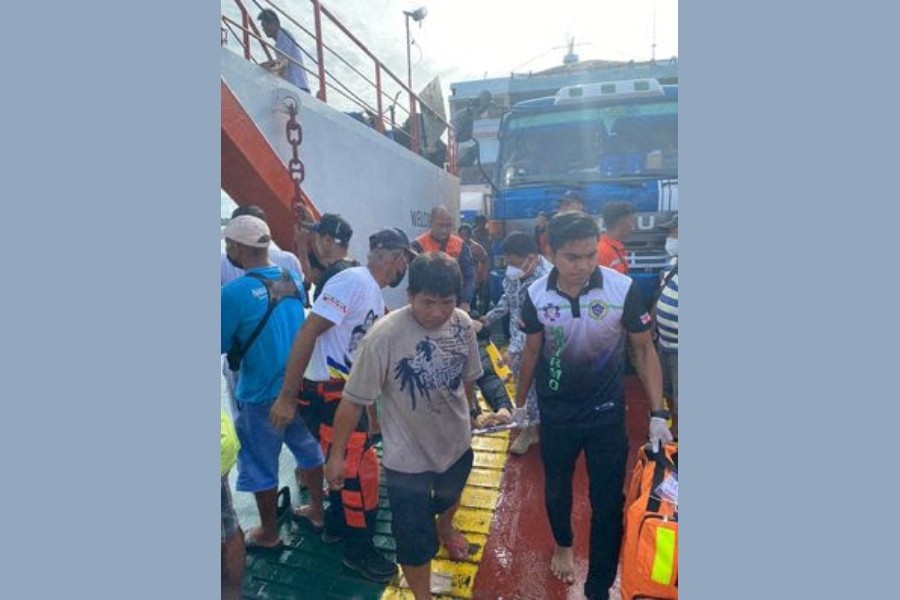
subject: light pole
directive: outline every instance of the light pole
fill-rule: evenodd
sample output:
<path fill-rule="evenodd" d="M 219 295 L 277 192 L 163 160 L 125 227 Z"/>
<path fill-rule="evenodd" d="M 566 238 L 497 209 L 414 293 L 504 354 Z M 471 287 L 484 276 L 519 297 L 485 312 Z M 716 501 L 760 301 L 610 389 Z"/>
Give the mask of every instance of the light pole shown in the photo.
<path fill-rule="evenodd" d="M 410 130 L 411 136 L 410 145 L 410 149 L 417 153 L 419 148 L 418 122 L 416 116 L 414 91 L 412 85 L 411 56 L 410 18 L 419 23 L 427 16 L 427 8 L 423 6 L 411 11 L 404 11 L 405 18 L 407 50 L 408 80 L 407 80 L 410 97 Z"/>

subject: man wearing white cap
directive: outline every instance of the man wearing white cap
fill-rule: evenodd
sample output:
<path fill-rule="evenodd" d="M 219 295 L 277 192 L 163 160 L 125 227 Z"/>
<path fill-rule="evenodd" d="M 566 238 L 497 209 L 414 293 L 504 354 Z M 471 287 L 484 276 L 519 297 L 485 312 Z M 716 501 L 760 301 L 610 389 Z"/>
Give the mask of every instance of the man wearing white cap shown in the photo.
<path fill-rule="evenodd" d="M 237 267 L 245 270 L 246 274 L 221 288 L 221 352 L 229 355 L 233 368 L 240 368 L 240 375 L 235 393 L 239 410 L 235 424 L 241 447 L 238 457 L 237 490 L 254 493 L 261 522 L 260 526 L 247 532 L 245 540 L 247 548 L 258 547 L 273 548 L 281 545 L 277 522 L 278 460 L 282 444 L 286 444 L 294 456 L 298 469 L 310 469 L 323 464 L 324 458 L 319 446 L 299 416 L 282 429 L 274 428 L 269 421 L 269 411 L 282 385 L 285 366 L 295 334 L 304 321 L 302 283 L 297 273 L 286 271 L 270 263 L 268 255 L 271 234 L 265 222 L 248 214 L 233 218 L 223 231 L 228 259 Z"/>
<path fill-rule="evenodd" d="M 280 249 L 273 239 L 268 246 L 269 261 L 288 271 L 296 271 L 300 276 L 302 282 L 304 278 L 304 272 L 298 259 L 293 253 Z M 223 286 L 244 275 L 245 271 L 232 263 L 223 248 L 221 253 L 220 272 L 220 284 Z M 236 415 L 238 411 L 236 402 L 235 391 L 238 373 L 230 369 L 227 361 L 223 361 L 223 375 L 225 379 L 227 392 L 229 397 L 232 414 Z M 231 215 L 232 219 L 242 215 L 248 215 L 256 217 L 267 223 L 267 218 L 263 209 L 257 205 L 247 204 L 236 208 Z"/>
<path fill-rule="evenodd" d="M 269 261 L 287 270 L 297 271 L 303 281 L 305 275 L 297 256 L 290 252 L 283 250 L 272 240 L 268 248 Z M 239 277 L 244 275 L 244 270 L 236 267 L 228 260 L 226 253 L 222 251 L 220 269 L 220 284 L 224 285 Z M 263 209 L 257 205 L 250 204 L 237 207 L 231 214 L 232 219 L 242 215 L 248 215 L 256 217 L 267 223 L 267 218 Z"/>

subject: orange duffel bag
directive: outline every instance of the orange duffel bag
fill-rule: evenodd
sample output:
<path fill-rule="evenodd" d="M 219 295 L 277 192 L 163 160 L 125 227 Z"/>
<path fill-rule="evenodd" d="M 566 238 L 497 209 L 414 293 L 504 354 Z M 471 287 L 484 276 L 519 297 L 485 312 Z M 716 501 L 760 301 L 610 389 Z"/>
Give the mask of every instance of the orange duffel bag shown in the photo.
<path fill-rule="evenodd" d="M 640 448 L 625 503 L 623 544 L 620 557 L 621 567 L 621 592 L 622 600 L 645 598 L 656 600 L 678 600 L 678 519 L 677 496 L 677 444 L 665 444 L 658 453 L 653 453 L 648 443 Z"/>

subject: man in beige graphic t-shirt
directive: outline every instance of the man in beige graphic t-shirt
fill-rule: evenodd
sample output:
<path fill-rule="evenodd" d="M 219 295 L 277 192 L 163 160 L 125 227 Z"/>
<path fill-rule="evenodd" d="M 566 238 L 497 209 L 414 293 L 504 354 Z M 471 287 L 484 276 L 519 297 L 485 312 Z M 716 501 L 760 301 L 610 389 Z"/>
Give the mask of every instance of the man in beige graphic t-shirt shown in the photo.
<path fill-rule="evenodd" d="M 476 405 L 473 382 L 483 374 L 473 323 L 465 312 L 455 308 L 462 289 L 462 278 L 458 263 L 444 252 L 429 252 L 414 259 L 409 268 L 409 304 L 377 321 L 361 342 L 335 418 L 333 444 L 325 474 L 332 488 L 344 485 L 344 446 L 366 406 L 378 400 L 384 447 L 383 464 L 393 517 L 392 529 L 397 545 L 397 557 L 416 600 L 430 598 L 430 564 L 442 542 L 451 558 L 462 561 L 469 553 L 469 543 L 451 522 L 472 465 L 470 409 Z"/>

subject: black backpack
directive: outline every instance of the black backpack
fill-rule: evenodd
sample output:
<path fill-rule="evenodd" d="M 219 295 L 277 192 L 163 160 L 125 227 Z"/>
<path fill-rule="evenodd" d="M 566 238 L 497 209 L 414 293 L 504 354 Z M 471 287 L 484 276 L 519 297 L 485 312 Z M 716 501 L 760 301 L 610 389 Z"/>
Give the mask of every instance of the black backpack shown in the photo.
<path fill-rule="evenodd" d="M 242 359 L 261 332 L 278 303 L 284 299 L 295 299 L 303 302 L 303 297 L 290 274 L 285 270 L 281 268 L 281 277 L 277 280 L 271 280 L 255 272 L 246 273 L 245 276 L 255 278 L 265 286 L 268 298 L 268 305 L 267 310 L 254 330 L 243 344 L 236 337 L 232 338 L 232 343 L 226 355 L 230 371 L 239 371 Z"/>

